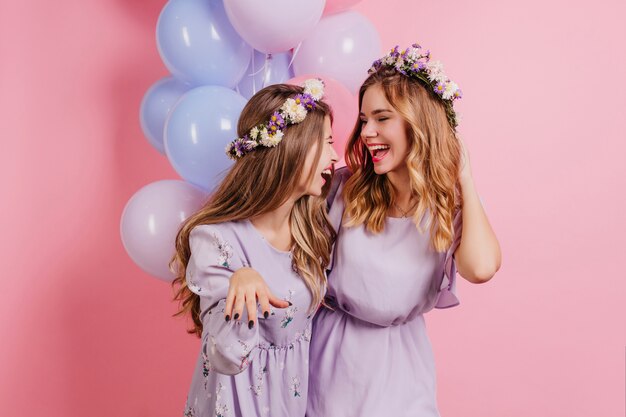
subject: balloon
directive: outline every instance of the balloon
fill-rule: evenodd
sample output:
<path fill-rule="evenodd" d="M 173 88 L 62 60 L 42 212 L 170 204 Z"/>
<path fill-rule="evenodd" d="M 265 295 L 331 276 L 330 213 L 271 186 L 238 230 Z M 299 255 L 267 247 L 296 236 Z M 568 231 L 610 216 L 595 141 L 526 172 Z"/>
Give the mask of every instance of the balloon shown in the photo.
<path fill-rule="evenodd" d="M 212 190 L 218 182 L 220 175 L 230 167 L 232 162 L 225 154 L 225 148 L 228 143 L 237 138 L 237 124 L 239 116 L 247 101 L 242 96 L 227 88 L 219 86 L 201 86 L 188 91 L 177 103 L 172 110 L 165 126 L 165 144 L 166 154 L 171 164 L 182 178 L 208 191 Z"/>
<path fill-rule="evenodd" d="M 248 99 L 258 91 L 264 87 L 275 84 L 284 82 L 293 76 L 293 71 L 290 65 L 292 56 L 290 52 L 273 54 L 265 54 L 255 50 L 249 66 L 244 76 L 236 88 L 240 94 Z"/>
<path fill-rule="evenodd" d="M 133 195 L 126 205 L 121 216 L 120 229 L 122 242 L 126 251 L 133 261 L 144 271 L 162 280 L 169 282 L 173 281 L 174 276 L 169 270 L 168 265 L 175 250 L 175 238 L 181 223 L 193 213 L 197 211 L 208 197 L 206 193 L 189 184 L 179 180 L 164 180 L 152 183 L 143 187 Z"/>
<path fill-rule="evenodd" d="M 362 0 L 326 0 L 326 3 L 323 14 L 325 16 L 346 10 L 353 6 Z"/>
<path fill-rule="evenodd" d="M 293 65 L 296 76 L 309 73 L 319 73 L 327 75 L 343 83 L 354 95 L 367 75 L 367 72 L 374 60 L 378 59 L 381 54 L 381 41 L 376 29 L 370 21 L 362 15 L 354 11 L 348 11 L 322 18 L 301 46 L 295 57 Z"/>
<path fill-rule="evenodd" d="M 358 117 L 358 100 L 343 84 L 329 77 L 309 74 L 296 77 L 288 81 L 289 84 L 302 85 L 303 81 L 310 78 L 320 78 L 324 81 L 325 87 L 323 100 L 332 107 L 333 113 L 333 125 L 332 129 L 334 142 L 333 146 L 340 157 L 345 154 L 345 147 Z"/>
<path fill-rule="evenodd" d="M 157 149 L 160 153 L 165 154 L 163 135 L 165 122 L 168 115 L 174 105 L 181 96 L 192 87 L 180 81 L 173 77 L 165 77 L 153 84 L 144 96 L 140 109 L 140 123 L 145 136 L 153 147 Z"/>
<path fill-rule="evenodd" d="M 172 74 L 178 78 L 195 86 L 208 84 L 234 87 L 241 79 L 252 55 L 252 49 L 237 33 L 228 20 L 221 0 L 170 0 L 162 10 L 158 20 L 156 32 L 158 49 L 163 61 Z"/>
<path fill-rule="evenodd" d="M 283 0 L 224 0 L 224 6 L 229 19 L 233 26 L 241 36 L 245 40 L 257 50 L 266 53 L 272 53 L 283 52 L 295 47 L 304 39 L 320 20 L 325 4 L 325 0 L 307 0 L 303 1 Z"/>

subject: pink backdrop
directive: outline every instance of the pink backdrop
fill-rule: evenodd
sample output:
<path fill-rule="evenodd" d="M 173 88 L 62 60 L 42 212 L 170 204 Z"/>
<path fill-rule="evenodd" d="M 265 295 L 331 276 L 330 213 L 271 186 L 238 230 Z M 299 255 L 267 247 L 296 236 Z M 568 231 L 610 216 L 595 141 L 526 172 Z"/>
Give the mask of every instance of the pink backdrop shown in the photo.
<path fill-rule="evenodd" d="M 625 171 L 623 120 L 626 109 L 623 1 L 572 2 L 568 1 L 387 1 L 365 0 L 355 8 L 369 17 L 380 31 L 385 48 L 418 40 L 444 62 L 451 77 L 463 87 L 461 132 L 471 150 L 475 179 L 503 248 L 504 266 L 492 282 L 478 286 L 460 282 L 461 307 L 427 314 L 437 361 L 442 416 L 516 416 L 620 417 L 624 415 L 624 350 L 626 343 L 626 276 L 623 272 Z M 139 104 L 146 89 L 166 73 L 157 52 L 154 31 L 163 0 L 3 1 L 0 5 L 0 77 L 2 229 L 2 286 L 0 304 L 0 414 L 22 416 L 181 416 L 199 341 L 184 333 L 185 323 L 170 316 L 175 310 L 169 286 L 142 273 L 125 254 L 119 238 L 119 217 L 128 198 L 143 185 L 160 179 L 177 178 L 166 159 L 155 151 L 143 137 L 138 120 Z"/>

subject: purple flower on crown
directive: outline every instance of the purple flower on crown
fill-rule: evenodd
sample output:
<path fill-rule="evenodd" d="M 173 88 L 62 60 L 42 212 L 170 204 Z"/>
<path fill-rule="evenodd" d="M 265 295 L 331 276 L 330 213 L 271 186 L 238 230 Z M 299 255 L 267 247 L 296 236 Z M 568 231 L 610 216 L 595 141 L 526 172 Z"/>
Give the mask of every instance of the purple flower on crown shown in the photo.
<path fill-rule="evenodd" d="M 438 82 L 435 87 L 434 90 L 437 94 L 442 95 L 444 95 L 443 94 L 445 90 L 445 84 L 440 82 Z"/>
<path fill-rule="evenodd" d="M 316 103 L 312 96 L 309 94 L 299 94 L 294 97 L 296 101 L 296 103 L 304 105 L 307 110 L 312 110 L 316 108 Z"/>
<path fill-rule="evenodd" d="M 454 94 L 454 99 L 459 99 L 463 97 L 461 89 L 457 89 Z"/>
<path fill-rule="evenodd" d="M 270 120 L 267 125 L 267 129 L 269 134 L 273 134 L 278 130 L 282 130 L 285 126 L 285 122 L 281 114 L 277 111 L 278 112 L 274 112 L 270 118 Z"/>

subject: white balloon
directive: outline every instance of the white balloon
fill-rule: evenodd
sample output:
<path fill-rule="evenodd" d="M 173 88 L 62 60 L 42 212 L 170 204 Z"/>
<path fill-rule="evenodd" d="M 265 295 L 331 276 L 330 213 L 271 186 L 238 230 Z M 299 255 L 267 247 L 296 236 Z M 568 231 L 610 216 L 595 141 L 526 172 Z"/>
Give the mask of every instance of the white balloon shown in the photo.
<path fill-rule="evenodd" d="M 228 17 L 232 25 L 242 38 L 257 50 L 266 53 L 273 53 L 284 52 L 297 46 L 310 32 L 320 20 L 325 4 L 325 0 L 224 0 L 224 6 Z"/>

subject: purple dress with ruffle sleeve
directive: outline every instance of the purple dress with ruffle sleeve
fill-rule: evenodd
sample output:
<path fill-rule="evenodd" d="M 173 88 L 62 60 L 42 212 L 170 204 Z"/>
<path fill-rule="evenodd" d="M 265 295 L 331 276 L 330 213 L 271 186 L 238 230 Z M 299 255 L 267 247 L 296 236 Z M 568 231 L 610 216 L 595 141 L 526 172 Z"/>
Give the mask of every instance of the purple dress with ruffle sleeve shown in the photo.
<path fill-rule="evenodd" d="M 459 302 L 455 294 L 455 281 L 456 269 L 453 255 L 460 242 L 462 213 L 457 212 L 454 221 L 454 241 L 447 253 L 438 253 L 429 245 L 430 233 L 419 233 L 411 218 L 386 218 L 384 231 L 378 234 L 367 232 L 363 226 L 347 227 L 341 225 L 344 208 L 342 190 L 349 172 L 342 170 L 337 173 L 335 180 L 341 182 L 332 201 L 330 216 L 338 234 L 326 300 L 335 310 L 324 308 L 315 316 L 311 346 L 311 360 L 307 417 L 438 417 L 434 359 L 423 315 L 435 307 L 444 308 L 456 306 Z"/>
<path fill-rule="evenodd" d="M 187 279 L 190 290 L 200 296 L 203 328 L 200 350 L 184 412 L 185 417 L 247 417 L 251 416 L 300 417 L 305 416 L 308 379 L 308 365 L 312 320 L 309 310 L 311 295 L 303 280 L 292 268 L 292 253 L 277 250 L 269 244 L 248 220 L 196 226 L 190 234 L 191 255 L 187 268 Z M 292 303 L 290 308 L 273 310 L 267 320 L 259 310 L 257 324 L 249 330 L 245 313 L 241 322 L 233 320 L 227 323 L 224 318 L 224 306 L 232 272 L 244 266 L 249 266 L 257 270 L 265 279 L 272 293 Z"/>

